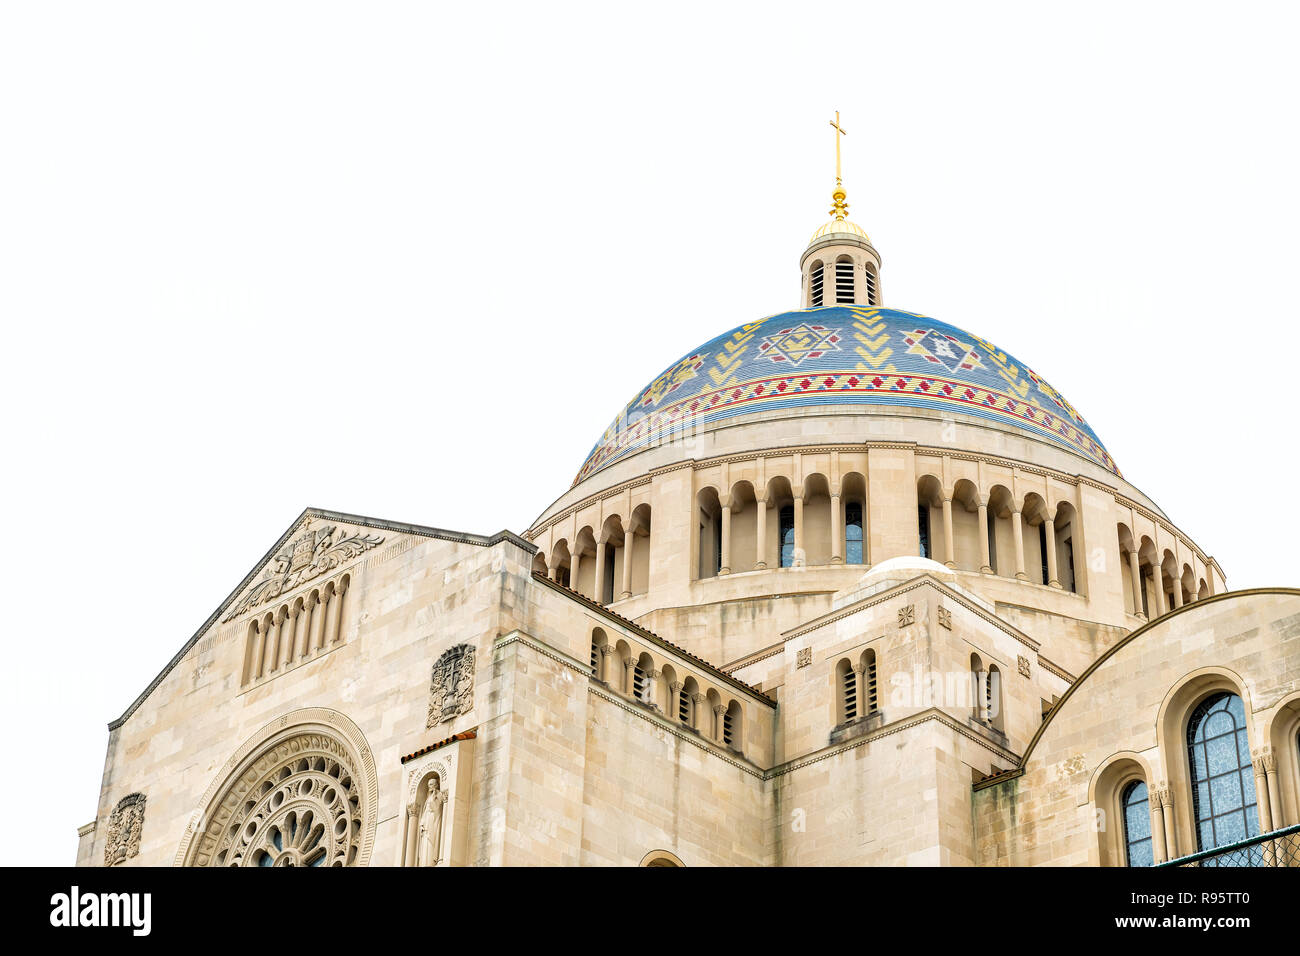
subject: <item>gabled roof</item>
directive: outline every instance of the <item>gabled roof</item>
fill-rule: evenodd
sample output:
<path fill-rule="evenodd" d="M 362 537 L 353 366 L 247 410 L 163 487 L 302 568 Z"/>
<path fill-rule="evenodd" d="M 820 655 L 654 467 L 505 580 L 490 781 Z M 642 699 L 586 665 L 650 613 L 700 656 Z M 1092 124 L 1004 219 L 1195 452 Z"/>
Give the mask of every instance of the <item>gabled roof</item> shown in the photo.
<path fill-rule="evenodd" d="M 120 717 L 108 724 L 110 732 L 122 726 L 206 632 L 217 623 L 229 607 L 257 577 L 271 560 L 288 544 L 294 533 L 305 519 L 314 518 L 484 547 L 490 547 L 507 540 L 531 555 L 537 553 L 538 548 L 513 532 L 504 530 L 489 536 L 392 521 L 309 507 L 296 518 L 257 563 Z"/>

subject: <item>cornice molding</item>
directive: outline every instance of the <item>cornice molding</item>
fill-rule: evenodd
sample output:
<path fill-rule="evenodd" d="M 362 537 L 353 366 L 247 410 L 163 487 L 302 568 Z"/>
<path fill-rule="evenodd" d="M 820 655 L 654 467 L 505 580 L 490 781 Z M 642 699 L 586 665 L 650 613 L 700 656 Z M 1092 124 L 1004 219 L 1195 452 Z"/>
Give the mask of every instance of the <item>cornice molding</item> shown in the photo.
<path fill-rule="evenodd" d="M 986 749 L 1007 763 L 1018 763 L 1020 759 L 1016 754 L 994 743 L 960 723 L 950 715 L 934 707 L 920 713 L 884 726 L 846 743 L 827 748 L 822 751 L 792 760 L 773 768 L 765 774 L 765 779 L 772 779 L 784 775 L 900 732 L 911 729 L 934 720 Z"/>
<path fill-rule="evenodd" d="M 1076 683 L 1077 678 L 1060 666 L 1041 656 L 1041 653 L 1037 659 L 1040 666 L 1047 671 L 1070 684 Z"/>
<path fill-rule="evenodd" d="M 621 697 L 616 696 L 594 684 L 589 684 L 588 692 L 655 726 L 725 762 L 760 780 L 768 779 L 766 773 L 758 767 L 736 759 L 714 742 L 710 741 L 698 734 L 686 731 L 666 718 L 633 703 Z"/>
<path fill-rule="evenodd" d="M 502 650 L 516 643 L 521 644 L 538 653 L 580 674 L 591 677 L 591 669 L 569 655 L 537 639 L 524 634 L 517 629 L 497 638 L 494 644 L 494 652 Z"/>

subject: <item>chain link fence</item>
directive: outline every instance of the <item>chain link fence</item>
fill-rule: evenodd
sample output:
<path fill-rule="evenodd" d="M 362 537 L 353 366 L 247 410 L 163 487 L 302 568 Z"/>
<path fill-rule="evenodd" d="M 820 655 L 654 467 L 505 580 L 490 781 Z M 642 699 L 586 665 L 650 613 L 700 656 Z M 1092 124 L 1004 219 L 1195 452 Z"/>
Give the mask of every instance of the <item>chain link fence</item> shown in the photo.
<path fill-rule="evenodd" d="M 1158 865 L 1164 867 L 1300 867 L 1300 825 L 1294 825 L 1232 844 L 1207 850 L 1173 860 Z"/>

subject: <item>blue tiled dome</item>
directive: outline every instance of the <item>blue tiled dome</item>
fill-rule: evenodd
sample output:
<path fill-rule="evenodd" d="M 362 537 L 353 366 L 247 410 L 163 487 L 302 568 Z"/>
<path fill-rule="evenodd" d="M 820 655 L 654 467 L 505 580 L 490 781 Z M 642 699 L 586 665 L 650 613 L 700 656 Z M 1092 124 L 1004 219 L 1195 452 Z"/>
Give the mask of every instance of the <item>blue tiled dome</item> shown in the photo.
<path fill-rule="evenodd" d="M 1118 468 L 1094 432 L 1064 397 L 1020 361 L 983 339 L 935 319 L 893 309 L 852 306 L 837 306 L 782 313 L 742 326 L 709 341 L 671 365 L 633 398 L 595 445 L 578 474 L 576 482 L 654 442 L 683 430 L 773 409 L 802 406 L 909 406 L 970 415 L 1018 428 L 1039 439 L 1049 440 L 1118 474 Z"/>

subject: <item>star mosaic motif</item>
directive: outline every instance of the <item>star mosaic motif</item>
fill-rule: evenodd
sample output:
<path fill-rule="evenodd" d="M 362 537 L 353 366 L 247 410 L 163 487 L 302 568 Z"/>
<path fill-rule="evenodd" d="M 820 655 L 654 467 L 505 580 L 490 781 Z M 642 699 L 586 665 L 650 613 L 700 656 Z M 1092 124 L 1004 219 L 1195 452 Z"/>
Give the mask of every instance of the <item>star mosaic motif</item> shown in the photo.
<path fill-rule="evenodd" d="M 783 329 L 771 336 L 765 337 L 759 348 L 759 355 L 777 363 L 787 362 L 792 366 L 796 366 L 806 359 L 816 359 L 828 352 L 839 351 L 840 329 L 802 323 L 796 326 Z"/>
<path fill-rule="evenodd" d="M 908 353 L 921 356 L 930 362 L 944 367 L 950 372 L 979 368 L 983 367 L 975 350 L 952 336 L 930 329 L 917 329 L 913 333 L 904 336 L 904 342 L 908 347 Z"/>

